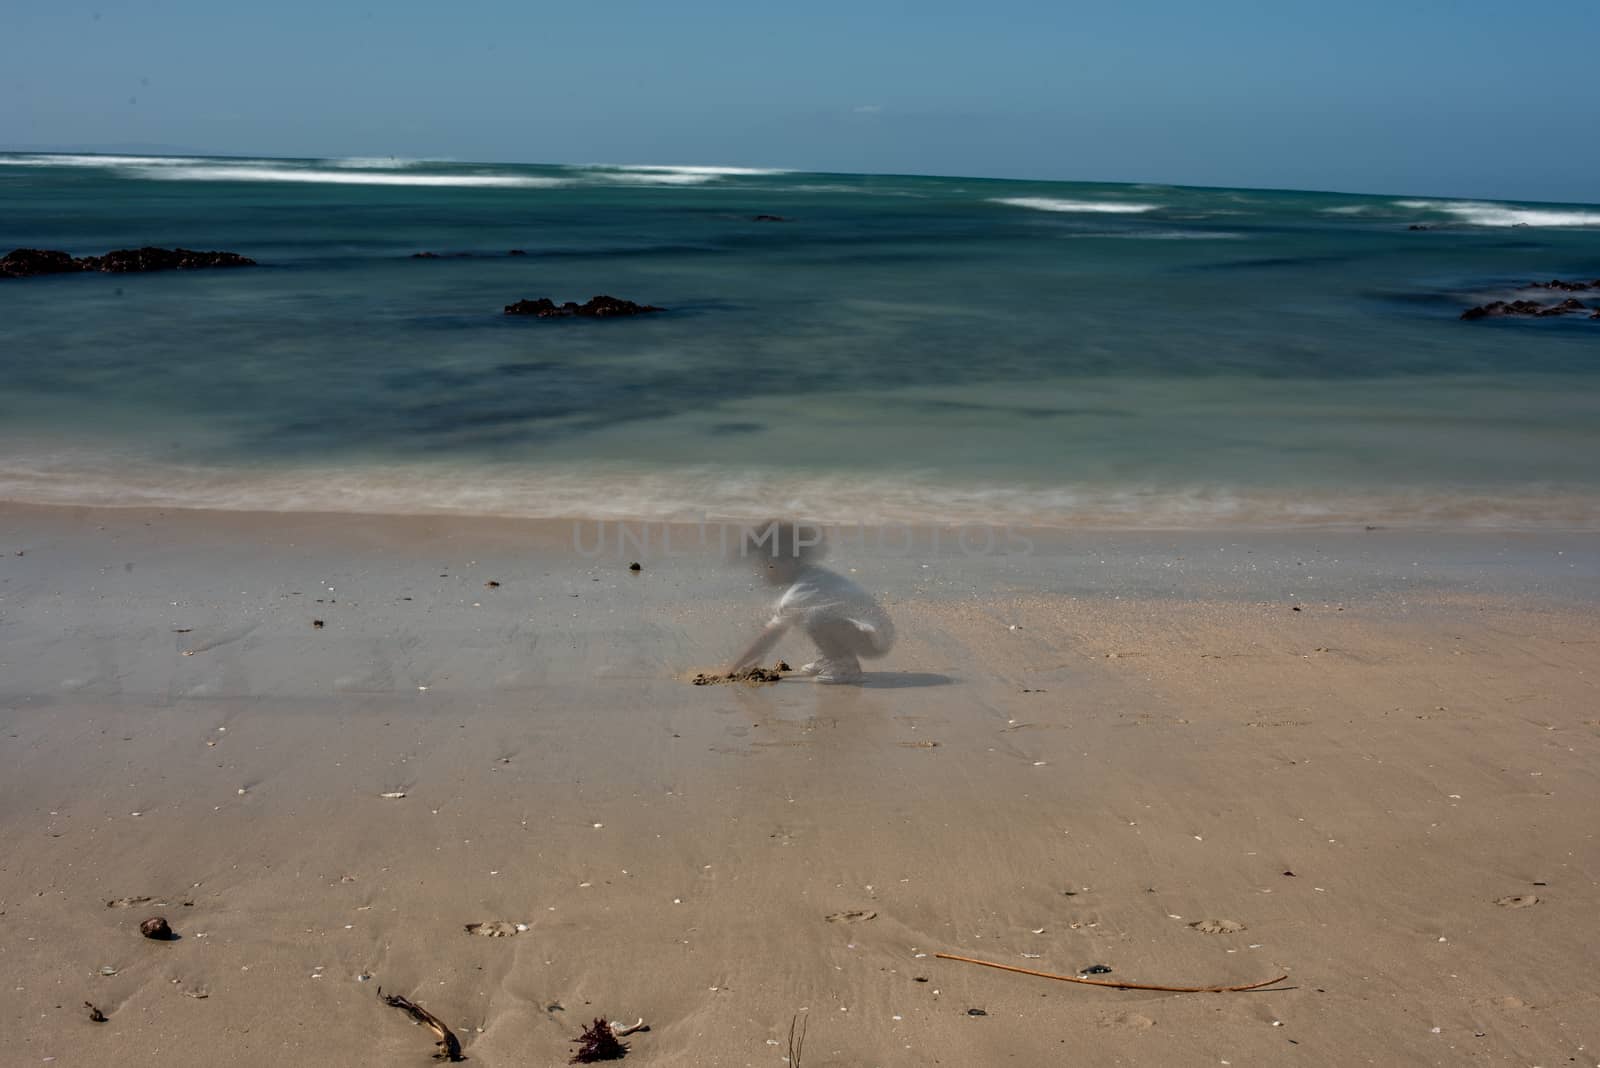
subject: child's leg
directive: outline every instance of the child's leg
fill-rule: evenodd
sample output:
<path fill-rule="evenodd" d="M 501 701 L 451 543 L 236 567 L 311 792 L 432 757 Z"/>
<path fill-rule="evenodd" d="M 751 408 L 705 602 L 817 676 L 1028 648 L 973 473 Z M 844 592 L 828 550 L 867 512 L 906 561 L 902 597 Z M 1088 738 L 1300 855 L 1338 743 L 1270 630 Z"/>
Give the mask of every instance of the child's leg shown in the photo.
<path fill-rule="evenodd" d="M 858 655 L 862 647 L 862 632 L 855 624 L 844 620 L 830 620 L 816 623 L 807 629 L 808 635 L 816 645 L 820 655 L 818 660 L 802 669 L 803 673 L 815 675 L 819 681 L 853 681 L 862 675 Z"/>

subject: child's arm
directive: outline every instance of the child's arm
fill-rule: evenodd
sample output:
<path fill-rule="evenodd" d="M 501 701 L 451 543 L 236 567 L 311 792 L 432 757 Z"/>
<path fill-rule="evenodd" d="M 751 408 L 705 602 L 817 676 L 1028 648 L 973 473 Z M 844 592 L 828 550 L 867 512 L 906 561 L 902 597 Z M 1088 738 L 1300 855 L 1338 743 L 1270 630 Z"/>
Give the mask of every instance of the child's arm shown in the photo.
<path fill-rule="evenodd" d="M 735 660 L 730 670 L 736 672 L 755 665 L 774 647 L 789 627 L 785 623 L 769 622 L 755 638 Z"/>

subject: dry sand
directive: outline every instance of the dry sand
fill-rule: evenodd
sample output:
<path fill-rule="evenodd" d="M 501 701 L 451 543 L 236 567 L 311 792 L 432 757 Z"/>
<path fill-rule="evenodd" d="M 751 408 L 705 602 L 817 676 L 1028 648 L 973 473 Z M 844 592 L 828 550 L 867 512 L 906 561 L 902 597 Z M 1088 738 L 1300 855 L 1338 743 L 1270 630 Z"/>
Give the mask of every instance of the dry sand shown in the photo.
<path fill-rule="evenodd" d="M 841 549 L 834 563 L 884 596 L 903 638 L 862 687 L 687 685 L 746 638 L 771 594 L 710 555 L 582 558 L 561 524 L 0 508 L 0 1064 L 237 1065 L 430 1063 L 432 1036 L 377 1000 L 377 987 L 411 997 L 454 1027 L 472 1064 L 563 1064 L 590 1019 L 647 1020 L 629 1063 L 782 1066 L 792 1018 L 809 1021 L 802 1065 L 1600 1064 L 1600 700 L 1600 560 L 1590 538 L 1478 534 L 1040 535 L 1030 556 Z M 1069 974 L 1095 963 L 1132 982 L 1243 983 L 1290 975 L 1270 992 L 1186 995 L 1094 989 L 934 959 L 940 951 Z M 137 934 L 146 915 L 165 914 L 181 937 L 159 944 Z M 490 920 L 527 925 L 510 938 L 473 937 L 463 925 Z M 797 664 L 807 651 L 792 639 L 777 654 Z"/>

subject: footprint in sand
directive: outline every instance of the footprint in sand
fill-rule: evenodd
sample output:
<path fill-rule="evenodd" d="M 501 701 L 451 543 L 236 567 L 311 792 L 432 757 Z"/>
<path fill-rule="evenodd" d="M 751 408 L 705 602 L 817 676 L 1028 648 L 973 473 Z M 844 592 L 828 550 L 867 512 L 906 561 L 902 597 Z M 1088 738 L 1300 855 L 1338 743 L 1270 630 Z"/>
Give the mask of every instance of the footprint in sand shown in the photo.
<path fill-rule="evenodd" d="M 1154 1027 L 1155 1023 L 1153 1019 L 1140 1013 L 1133 1012 L 1102 1019 L 1102 1026 L 1139 1031 L 1148 1030 Z"/>
<path fill-rule="evenodd" d="M 1187 926 L 1202 933 L 1213 934 L 1230 934 L 1242 932 L 1247 929 L 1245 924 L 1229 919 L 1204 919 L 1187 924 Z"/>
<path fill-rule="evenodd" d="M 1523 894 L 1519 895 L 1509 895 L 1495 899 L 1494 903 L 1498 906 L 1506 908 L 1517 909 L 1529 907 L 1537 904 L 1541 901 L 1537 896 L 1530 894 Z"/>
<path fill-rule="evenodd" d="M 527 930 L 528 925 L 503 921 L 489 921 L 464 925 L 465 931 L 470 934 L 485 937 L 510 937 Z"/>
<path fill-rule="evenodd" d="M 875 911 L 857 910 L 853 910 L 829 914 L 826 918 L 828 922 L 847 923 L 853 923 L 864 922 L 876 918 L 877 914 Z"/>
<path fill-rule="evenodd" d="M 105 907 L 112 908 L 128 908 L 143 904 L 150 902 L 152 898 L 148 896 L 133 896 L 108 900 Z"/>

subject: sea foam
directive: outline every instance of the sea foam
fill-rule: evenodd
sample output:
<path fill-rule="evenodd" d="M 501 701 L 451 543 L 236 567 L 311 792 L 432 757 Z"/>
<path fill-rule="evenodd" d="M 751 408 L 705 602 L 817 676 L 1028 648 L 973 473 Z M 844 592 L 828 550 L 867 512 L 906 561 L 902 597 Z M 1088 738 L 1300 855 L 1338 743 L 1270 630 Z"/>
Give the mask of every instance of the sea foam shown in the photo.
<path fill-rule="evenodd" d="M 134 168 L 142 178 L 179 181 L 235 181 L 394 186 L 540 188 L 563 186 L 570 183 L 558 178 L 526 176 L 470 174 L 424 174 L 372 171 L 255 166 L 187 166 Z"/>
<path fill-rule="evenodd" d="M 321 161 L 334 167 L 365 170 L 397 170 L 422 165 L 433 161 L 396 157 L 346 157 L 329 159 Z"/>
<path fill-rule="evenodd" d="M 179 157 L 75 154 L 29 154 L 25 155 L 0 155 L 0 165 L 39 167 L 51 166 L 66 167 L 99 167 L 108 168 L 134 166 L 199 165 L 205 164 L 207 160 L 197 157 Z"/>
<path fill-rule="evenodd" d="M 637 172 L 667 172 L 681 174 L 703 175 L 715 177 L 730 176 L 759 176 L 792 173 L 782 169 L 727 166 L 631 164 L 629 165 L 596 165 L 620 171 Z"/>
<path fill-rule="evenodd" d="M 1395 202 L 1397 206 L 1408 209 L 1434 211 L 1452 215 L 1464 222 L 1474 225 L 1496 227 L 1528 226 L 1533 227 L 1577 227 L 1600 226 L 1600 212 L 1514 207 L 1496 203 L 1461 201 L 1402 200 Z"/>
<path fill-rule="evenodd" d="M 1123 485 L 1069 484 L 1046 487 L 990 482 L 964 484 L 939 475 L 870 476 L 688 467 L 667 473 L 603 463 L 543 467 L 531 472 L 457 463 L 306 466 L 273 470 L 152 462 L 61 449 L 45 455 L 8 454 L 0 458 L 0 501 L 53 505 L 381 515 L 441 515 L 552 519 L 684 521 L 790 515 L 846 526 L 896 524 L 1042 525 L 1094 529 L 1279 529 L 1381 525 L 1388 527 L 1590 531 L 1600 529 L 1600 498 L 1584 494 L 1279 490 L 1211 485 Z"/>
<path fill-rule="evenodd" d="M 1140 204 L 1111 201 L 1090 201 L 1037 197 L 1020 197 L 1016 198 L 991 198 L 991 202 L 1035 210 L 1065 213 L 1099 213 L 1132 214 L 1148 212 L 1158 209 L 1162 205 L 1152 204 Z"/>
<path fill-rule="evenodd" d="M 754 177 L 783 174 L 789 172 L 772 169 L 724 166 L 688 166 L 634 164 L 628 165 L 593 164 L 570 168 L 590 179 L 614 184 L 687 186 L 709 184 L 728 177 Z"/>

